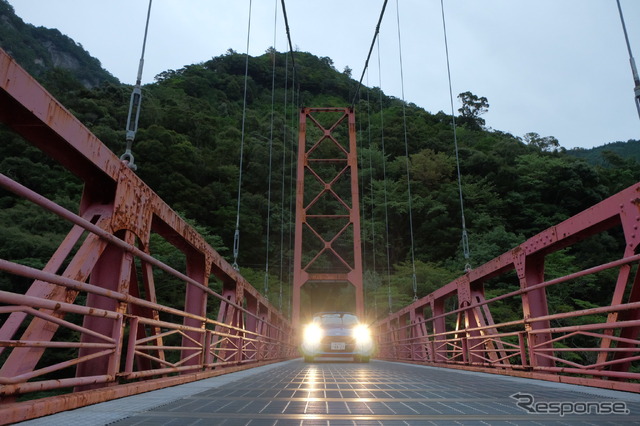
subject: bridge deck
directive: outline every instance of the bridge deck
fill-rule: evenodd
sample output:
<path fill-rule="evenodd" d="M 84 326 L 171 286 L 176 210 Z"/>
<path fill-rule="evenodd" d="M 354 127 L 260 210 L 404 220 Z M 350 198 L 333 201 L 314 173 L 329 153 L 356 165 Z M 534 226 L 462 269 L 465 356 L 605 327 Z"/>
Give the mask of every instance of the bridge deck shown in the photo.
<path fill-rule="evenodd" d="M 304 364 L 300 359 L 266 366 L 100 404 L 23 423 L 34 425 L 99 425 L 113 423 L 119 425 L 181 425 L 204 424 L 253 425 L 365 425 L 482 424 L 618 424 L 628 422 L 640 423 L 640 395 L 571 385 L 462 371 L 377 361 L 361 364 L 331 362 Z M 579 413 L 588 407 L 592 414 L 539 414 L 529 413 L 517 405 L 518 400 L 509 396 L 517 393 L 532 395 L 535 404 L 548 402 L 563 403 L 566 411 L 569 402 L 578 402 L 574 407 Z M 630 414 L 593 414 L 596 408 L 606 411 L 623 408 Z M 553 411 L 551 406 L 537 405 L 543 411 Z M 524 396 L 519 401 L 528 402 Z"/>

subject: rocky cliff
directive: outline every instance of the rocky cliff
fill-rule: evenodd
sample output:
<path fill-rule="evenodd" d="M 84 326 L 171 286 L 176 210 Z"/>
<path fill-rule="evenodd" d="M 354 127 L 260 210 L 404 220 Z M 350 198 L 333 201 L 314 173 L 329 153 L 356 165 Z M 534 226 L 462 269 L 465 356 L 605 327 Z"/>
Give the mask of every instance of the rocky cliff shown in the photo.
<path fill-rule="evenodd" d="M 106 81 L 113 82 L 119 81 L 107 71 L 103 69 L 98 59 L 92 57 L 81 45 L 62 33 L 58 30 L 35 26 L 24 22 L 21 18 L 16 15 L 12 6 L 5 0 L 0 0 L 0 47 L 8 53 L 23 67 L 30 73 L 37 77 L 55 69 L 64 70 L 69 73 L 88 88 L 96 87 Z"/>

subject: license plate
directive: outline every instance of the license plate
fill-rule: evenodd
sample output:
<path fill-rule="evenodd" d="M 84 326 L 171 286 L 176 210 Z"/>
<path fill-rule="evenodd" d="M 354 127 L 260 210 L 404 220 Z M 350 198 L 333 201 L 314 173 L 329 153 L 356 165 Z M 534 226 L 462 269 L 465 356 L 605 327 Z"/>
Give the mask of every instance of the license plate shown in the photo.
<path fill-rule="evenodd" d="M 331 350 L 345 350 L 346 346 L 347 345 L 343 342 L 331 342 Z"/>

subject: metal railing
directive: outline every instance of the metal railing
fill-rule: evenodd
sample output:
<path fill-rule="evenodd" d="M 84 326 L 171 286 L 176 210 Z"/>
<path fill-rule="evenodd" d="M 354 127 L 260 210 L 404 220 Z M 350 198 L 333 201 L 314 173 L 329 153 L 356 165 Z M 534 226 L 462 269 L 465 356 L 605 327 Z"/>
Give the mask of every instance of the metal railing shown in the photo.
<path fill-rule="evenodd" d="M 0 291 L 0 423 L 11 423 L 93 403 L 208 377 L 251 365 L 257 365 L 298 356 L 290 322 L 262 296 L 191 227 L 167 205 L 112 152 L 4 52 L 0 49 L 0 121 L 82 180 L 84 185 L 78 215 L 5 175 L 0 175 L 0 186 L 18 200 L 31 203 L 68 223 L 69 232 L 42 269 L 7 259 L 0 259 L 0 275 L 13 285 Z M 160 260 L 155 248 L 161 246 L 179 260 L 170 265 Z"/>
<path fill-rule="evenodd" d="M 636 392 L 640 392 L 640 339 L 640 285 L 638 245 L 640 234 L 640 183 L 632 186 L 569 219 L 538 234 L 512 250 L 469 272 L 399 311 L 376 323 L 380 358 L 520 376 Z M 612 241 L 616 235 L 620 244 L 620 258 L 585 269 L 550 278 L 545 276 L 545 265 L 553 254 L 603 233 L 608 233 Z M 588 282 L 597 282 L 600 288 L 608 288 L 606 300 L 592 300 L 582 306 L 569 303 L 558 303 L 548 295 L 573 291 Z M 491 297 L 485 297 L 485 291 L 490 291 Z"/>

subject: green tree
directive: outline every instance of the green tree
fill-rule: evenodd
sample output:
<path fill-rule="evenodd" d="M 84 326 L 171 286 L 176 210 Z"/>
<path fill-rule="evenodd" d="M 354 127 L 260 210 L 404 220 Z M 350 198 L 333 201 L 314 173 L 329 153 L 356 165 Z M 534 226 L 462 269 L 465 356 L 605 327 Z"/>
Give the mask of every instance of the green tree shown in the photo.
<path fill-rule="evenodd" d="M 558 152 L 561 148 L 559 142 L 555 137 L 551 136 L 542 137 L 538 133 L 534 132 L 529 132 L 524 135 L 524 142 L 531 146 L 535 147 L 541 151 L 552 152 Z"/>
<path fill-rule="evenodd" d="M 458 94 L 458 98 L 463 105 L 458 110 L 461 115 L 460 124 L 469 126 L 470 129 L 478 130 L 485 124 L 485 120 L 479 116 L 487 112 L 489 107 L 490 106 L 486 97 L 479 97 L 469 91 Z"/>

